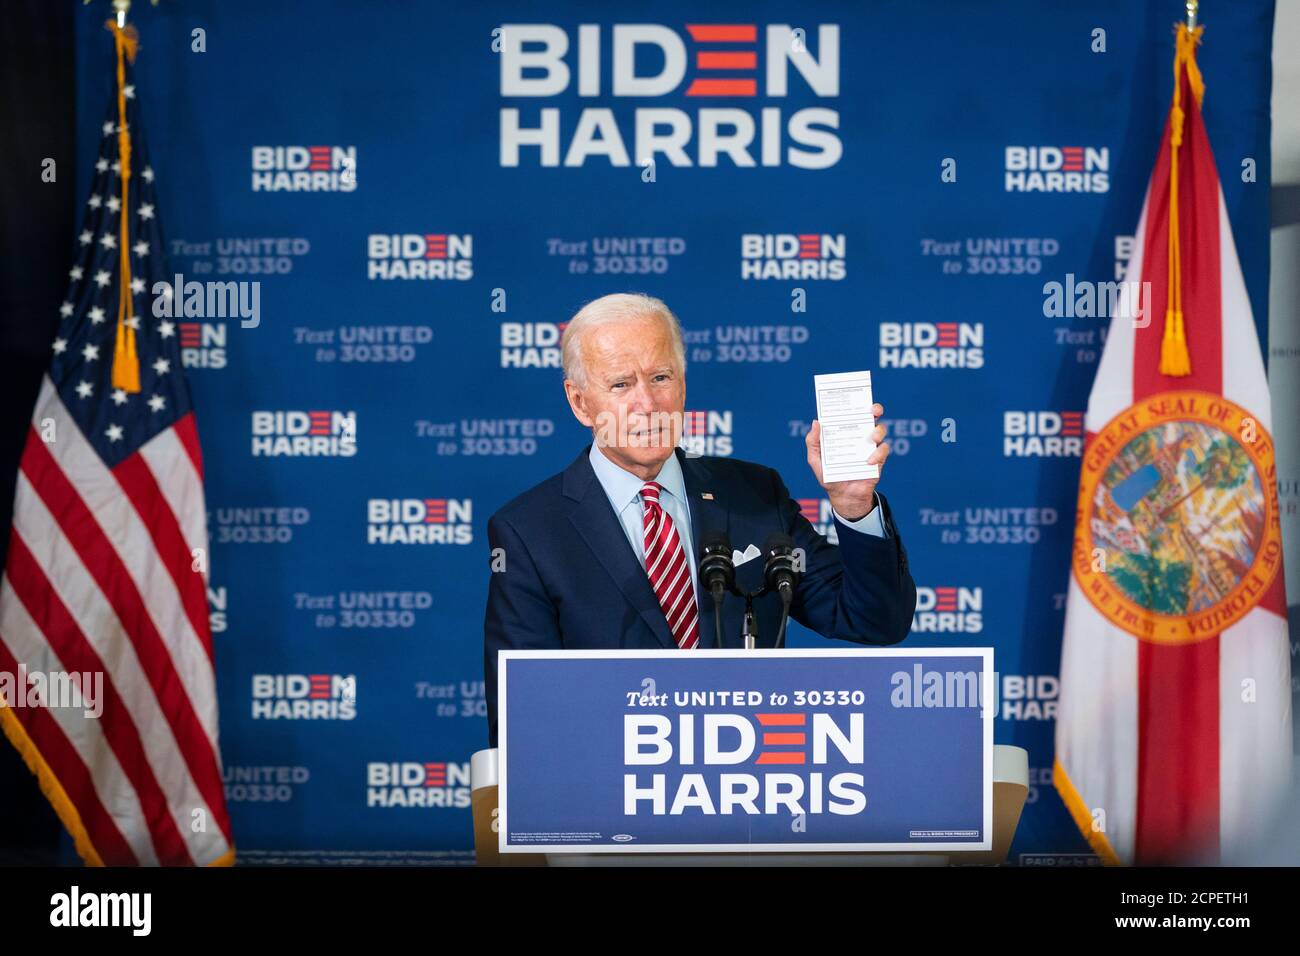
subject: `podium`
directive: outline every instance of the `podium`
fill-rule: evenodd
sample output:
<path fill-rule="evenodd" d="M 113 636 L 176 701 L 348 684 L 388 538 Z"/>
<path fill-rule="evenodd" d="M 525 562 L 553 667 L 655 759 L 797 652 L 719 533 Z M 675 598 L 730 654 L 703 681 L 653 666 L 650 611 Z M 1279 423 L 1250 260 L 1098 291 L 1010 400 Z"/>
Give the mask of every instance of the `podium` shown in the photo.
<path fill-rule="evenodd" d="M 495 748 L 476 751 L 471 760 L 472 808 L 476 859 L 479 866 L 803 866 L 816 865 L 847 866 L 898 866 L 1001 865 L 1005 861 L 1028 794 L 1028 752 L 1019 746 L 995 745 L 993 752 L 993 825 L 992 850 L 938 853 L 816 853 L 610 854 L 572 853 L 522 854 L 500 854 L 496 824 L 498 813 L 499 752 Z"/>
<path fill-rule="evenodd" d="M 498 727 L 501 748 L 479 751 L 470 760 L 476 855 L 479 865 L 622 866 L 995 865 L 1005 861 L 1028 791 L 1028 753 L 1020 747 L 992 745 L 994 707 L 992 652 L 986 648 L 900 650 L 866 648 L 806 651 L 507 651 L 499 658 Z"/>

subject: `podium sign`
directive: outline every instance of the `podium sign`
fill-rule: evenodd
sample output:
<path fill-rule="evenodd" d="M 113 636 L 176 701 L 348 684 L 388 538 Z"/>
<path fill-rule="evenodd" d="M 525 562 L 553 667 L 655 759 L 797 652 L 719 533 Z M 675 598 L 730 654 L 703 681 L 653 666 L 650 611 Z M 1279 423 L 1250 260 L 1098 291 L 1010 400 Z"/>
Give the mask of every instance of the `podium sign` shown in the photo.
<path fill-rule="evenodd" d="M 499 657 L 500 848 L 503 853 L 830 851 L 967 851 L 991 849 L 994 686 L 991 649 L 934 649 L 856 648 L 819 650 L 503 651 Z"/>

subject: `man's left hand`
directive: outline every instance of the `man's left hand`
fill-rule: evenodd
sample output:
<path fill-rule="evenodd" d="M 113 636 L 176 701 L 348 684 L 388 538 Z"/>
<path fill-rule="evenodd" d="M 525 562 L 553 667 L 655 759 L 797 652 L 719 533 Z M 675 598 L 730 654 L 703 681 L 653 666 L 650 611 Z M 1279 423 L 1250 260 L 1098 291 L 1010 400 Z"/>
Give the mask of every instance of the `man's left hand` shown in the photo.
<path fill-rule="evenodd" d="M 875 506 L 875 491 L 879 478 L 826 483 L 822 481 L 822 460 L 819 421 L 814 421 L 806 437 L 808 463 L 821 486 L 825 490 L 833 508 L 838 515 L 847 521 L 859 520 L 869 514 Z M 871 436 L 877 447 L 868 459 L 868 464 L 879 464 L 881 477 L 891 447 L 884 441 L 887 429 L 885 425 L 877 424 Z M 873 415 L 878 423 L 884 415 L 883 406 L 876 402 L 873 406 Z"/>

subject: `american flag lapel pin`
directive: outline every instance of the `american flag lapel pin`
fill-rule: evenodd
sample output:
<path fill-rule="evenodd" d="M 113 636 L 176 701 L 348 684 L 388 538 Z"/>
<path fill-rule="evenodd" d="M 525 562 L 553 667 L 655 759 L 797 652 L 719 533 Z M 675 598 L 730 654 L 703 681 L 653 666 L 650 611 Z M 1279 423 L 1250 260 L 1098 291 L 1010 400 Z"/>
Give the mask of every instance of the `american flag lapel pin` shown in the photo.
<path fill-rule="evenodd" d="M 714 494 L 707 492 L 703 492 L 701 496 L 703 500 L 707 500 L 710 501 L 714 500 Z"/>

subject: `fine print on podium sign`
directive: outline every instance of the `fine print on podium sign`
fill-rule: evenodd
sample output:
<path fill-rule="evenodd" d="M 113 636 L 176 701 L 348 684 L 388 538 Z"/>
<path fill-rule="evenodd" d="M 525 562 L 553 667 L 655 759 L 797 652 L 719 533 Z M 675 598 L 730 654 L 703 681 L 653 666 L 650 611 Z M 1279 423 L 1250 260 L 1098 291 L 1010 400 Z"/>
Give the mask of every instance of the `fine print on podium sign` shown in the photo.
<path fill-rule="evenodd" d="M 991 648 L 927 649 L 857 648 L 814 650 L 503 651 L 499 659 L 499 842 L 503 853 L 834 851 L 988 851 L 991 847 L 994 678 Z"/>

